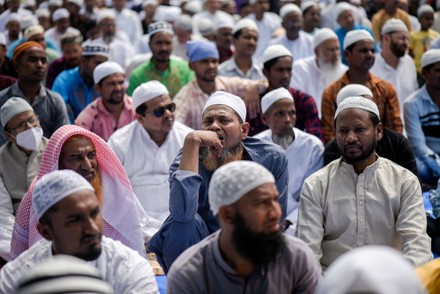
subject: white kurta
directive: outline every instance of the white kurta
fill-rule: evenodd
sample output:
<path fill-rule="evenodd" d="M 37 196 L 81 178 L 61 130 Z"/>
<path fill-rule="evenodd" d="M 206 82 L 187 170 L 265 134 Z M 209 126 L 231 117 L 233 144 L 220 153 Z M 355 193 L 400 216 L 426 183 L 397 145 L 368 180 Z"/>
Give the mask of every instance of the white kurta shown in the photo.
<path fill-rule="evenodd" d="M 138 253 L 119 242 L 103 236 L 101 245 L 102 249 L 101 255 L 95 260 L 87 263 L 97 268 L 102 278 L 110 284 L 113 288 L 115 293 L 159 293 L 153 270 L 149 262 L 138 254 Z M 14 293 L 19 282 L 26 272 L 37 264 L 47 259 L 52 257 L 52 253 L 51 242 L 45 239 L 41 239 L 30 248 L 14 260 L 6 264 L 2 269 L 0 273 L 0 293 Z"/>
<path fill-rule="evenodd" d="M 125 8 L 120 12 L 113 8 L 114 13 L 115 11 L 117 28 L 125 32 L 129 37 L 131 44 L 135 44 L 142 35 L 143 33 L 141 22 L 138 14 L 132 10 Z"/>
<path fill-rule="evenodd" d="M 314 55 L 314 44 L 313 46 L 314 37 L 307 33 L 300 31 L 297 39 L 292 41 L 288 39 L 285 34 L 271 41 L 270 45 L 280 44 L 287 48 L 291 53 L 295 62 L 301 59 Z"/>
<path fill-rule="evenodd" d="M 339 68 L 336 74 L 329 79 L 325 77 L 321 70 L 317 65 L 315 56 L 311 56 L 294 62 L 292 76 L 291 80 L 290 87 L 297 89 L 310 95 L 314 98 L 318 109 L 318 114 L 321 119 L 321 108 L 322 94 L 325 88 L 338 79 L 345 73 L 348 68 L 344 64 L 340 63 Z"/>
<path fill-rule="evenodd" d="M 286 214 L 287 215 L 286 219 L 292 223 L 294 229 L 296 226 L 298 214 L 298 201 L 300 197 L 300 193 L 304 180 L 316 171 L 323 167 L 323 157 L 324 147 L 322 142 L 315 136 L 304 132 L 296 128 L 293 128 L 295 136 L 295 139 L 289 147 L 285 150 L 288 160 L 288 171 L 289 175 L 288 192 L 288 200 Z M 266 140 L 273 143 L 272 136 L 272 131 L 268 129 L 254 136 L 254 137 Z"/>
<path fill-rule="evenodd" d="M 110 138 L 108 143 L 120 160 L 126 170 L 134 191 L 147 214 L 163 222 L 169 214 L 169 168 L 176 156 L 178 151 L 182 148 L 186 135 L 193 130 L 178 122 L 175 122 L 172 130 L 164 142 L 160 147 L 153 141 L 147 131 L 136 120 L 130 124 L 116 131 Z"/>

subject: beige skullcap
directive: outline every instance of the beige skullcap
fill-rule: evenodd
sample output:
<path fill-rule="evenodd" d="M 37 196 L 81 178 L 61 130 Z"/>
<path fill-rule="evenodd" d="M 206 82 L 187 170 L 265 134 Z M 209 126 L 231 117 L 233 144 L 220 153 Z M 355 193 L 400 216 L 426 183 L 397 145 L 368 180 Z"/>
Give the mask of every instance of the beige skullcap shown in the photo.
<path fill-rule="evenodd" d="M 244 101 L 239 97 L 230 93 L 222 91 L 217 91 L 208 98 L 203 109 L 202 114 L 207 109 L 212 106 L 217 105 L 224 105 L 229 107 L 234 110 L 241 119 L 242 123 L 246 121 L 246 114 L 247 116 L 246 107 Z"/>
<path fill-rule="evenodd" d="M 164 95 L 168 95 L 169 93 L 167 89 L 163 84 L 158 81 L 154 80 L 150 81 L 142 84 L 135 89 L 132 95 L 133 104 L 135 109 L 139 106 L 148 101 L 160 96 Z"/>
<path fill-rule="evenodd" d="M 393 18 L 386 21 L 381 30 L 381 35 L 386 34 L 394 32 L 408 32 L 408 29 L 402 20 L 394 18 Z"/>
<path fill-rule="evenodd" d="M 275 183 L 275 179 L 271 172 L 261 165 L 255 162 L 240 160 L 226 164 L 215 171 L 209 184 L 209 200 L 210 208 L 214 215 L 217 215 L 220 207 L 230 205 L 238 201 L 246 194 L 252 190 L 264 184 L 271 183 Z"/>
<path fill-rule="evenodd" d="M 11 97 L 4 103 L 0 110 L 0 113 L 1 123 L 4 128 L 10 120 L 17 115 L 24 112 L 29 111 L 34 111 L 32 107 L 27 101 L 22 98 L 18 97 Z"/>
<path fill-rule="evenodd" d="M 263 53 L 262 64 L 266 63 L 266 62 L 279 57 L 288 56 L 293 57 L 290 51 L 285 47 L 282 45 L 278 44 L 276 45 L 272 45 L 267 48 Z"/>
<path fill-rule="evenodd" d="M 338 93 L 336 98 L 337 104 L 338 105 L 345 99 L 349 97 L 356 96 L 362 96 L 367 95 L 373 97 L 374 97 L 373 94 L 369 88 L 363 85 L 359 84 L 349 84 L 342 88 Z"/>
<path fill-rule="evenodd" d="M 269 92 L 263 96 L 261 100 L 261 104 L 262 112 L 265 113 L 273 104 L 279 100 L 284 99 L 288 99 L 292 101 L 293 102 L 294 100 L 290 92 L 286 89 L 282 87 L 277 89 L 276 89 Z"/>
<path fill-rule="evenodd" d="M 33 25 L 29 27 L 24 31 L 23 36 L 25 40 L 25 41 L 29 41 L 33 36 L 40 34 L 44 34 L 44 29 L 41 25 L 37 24 L 38 25 Z"/>
<path fill-rule="evenodd" d="M 344 39 L 343 46 L 344 51 L 345 49 L 359 41 L 364 40 L 370 40 L 374 42 L 374 40 L 370 33 L 366 30 L 362 29 L 358 30 L 355 30 L 349 31 L 346 35 Z"/>
<path fill-rule="evenodd" d="M 353 97 L 348 97 L 343 100 L 338 106 L 335 113 L 334 117 L 335 121 L 337 117 L 343 110 L 350 109 L 359 109 L 364 110 L 370 112 L 374 114 L 380 119 L 380 116 L 379 111 L 377 105 L 371 100 L 360 96 L 351 96 Z"/>
<path fill-rule="evenodd" d="M 440 61 L 440 49 L 431 49 L 429 50 L 423 54 L 421 61 L 421 65 L 423 69 L 426 66 L 436 63 Z"/>

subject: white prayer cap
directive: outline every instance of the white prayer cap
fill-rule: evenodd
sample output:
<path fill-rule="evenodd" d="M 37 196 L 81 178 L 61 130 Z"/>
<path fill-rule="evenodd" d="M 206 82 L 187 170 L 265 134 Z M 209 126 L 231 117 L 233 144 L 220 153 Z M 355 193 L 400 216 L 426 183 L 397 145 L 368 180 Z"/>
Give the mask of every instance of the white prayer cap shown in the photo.
<path fill-rule="evenodd" d="M 423 16 L 423 15 L 429 13 L 433 13 L 434 15 L 434 10 L 431 5 L 425 4 L 423 5 L 421 5 L 417 10 L 417 17 L 419 18 Z"/>
<path fill-rule="evenodd" d="M 36 10 L 35 15 L 38 18 L 42 17 L 46 17 L 49 18 L 50 16 L 50 11 L 46 8 L 40 8 Z"/>
<path fill-rule="evenodd" d="M 21 21 L 20 15 L 19 14 L 14 12 L 15 13 L 11 13 L 5 18 L 7 19 L 6 24 L 7 24 L 12 21 L 15 21 L 20 23 Z"/>
<path fill-rule="evenodd" d="M 88 41 L 90 40 L 83 42 L 82 45 L 83 50 L 82 52 L 82 56 L 95 56 L 97 55 L 104 56 L 108 57 L 108 53 L 109 49 L 107 45 L 103 43 L 96 41 Z"/>
<path fill-rule="evenodd" d="M 48 3 L 49 6 L 56 6 L 61 7 L 63 3 L 62 0 L 49 0 Z"/>
<path fill-rule="evenodd" d="M 23 30 L 24 30 L 29 27 L 33 25 L 35 25 L 39 23 L 37 18 L 33 15 L 25 15 L 21 17 L 20 25 L 20 29 Z"/>
<path fill-rule="evenodd" d="M 201 2 L 197 0 L 191 0 L 185 4 L 184 9 L 194 14 L 195 14 L 202 11 L 203 8 Z"/>
<path fill-rule="evenodd" d="M 30 111 L 34 111 L 32 107 L 27 101 L 22 98 L 18 97 L 10 97 L 4 104 L 1 108 L 0 113 L 1 123 L 4 128 L 10 120 L 17 115 L 24 112 Z"/>
<path fill-rule="evenodd" d="M 353 6 L 346 2 L 340 2 L 336 5 L 335 9 L 335 13 L 336 19 L 337 20 L 342 13 L 346 11 L 353 11 Z"/>
<path fill-rule="evenodd" d="M 192 30 L 192 19 L 189 15 L 183 14 L 176 19 L 176 20 L 173 27 L 181 29 L 183 31 L 187 32 L 191 32 Z"/>
<path fill-rule="evenodd" d="M 215 30 L 214 24 L 210 19 L 206 18 L 201 18 L 198 23 L 198 28 L 201 35 L 204 36 L 212 34 L 216 31 Z"/>
<path fill-rule="evenodd" d="M 38 25 L 33 25 L 29 27 L 24 31 L 23 36 L 25 40 L 26 42 L 34 36 L 40 34 L 44 34 L 44 29 L 41 25 L 37 24 Z"/>
<path fill-rule="evenodd" d="M 73 256 L 63 255 L 56 255 L 40 263 L 26 272 L 19 282 L 18 288 L 15 293 L 18 294 L 35 294 L 58 293 L 89 293 L 112 294 L 114 293 L 113 289 L 107 282 L 103 280 L 97 268 L 80 259 Z"/>
<path fill-rule="evenodd" d="M 386 23 L 382 26 L 381 33 L 382 35 L 394 32 L 408 32 L 408 29 L 401 19 L 392 18 L 385 22 Z"/>
<path fill-rule="evenodd" d="M 342 88 L 338 93 L 336 98 L 337 104 L 338 105 L 345 99 L 349 97 L 356 96 L 362 96 L 367 95 L 373 97 L 374 97 L 373 94 L 369 88 L 363 85 L 359 84 L 349 84 Z"/>
<path fill-rule="evenodd" d="M 234 27 L 234 23 L 231 17 L 221 15 L 214 20 L 214 27 L 215 31 L 219 31 L 217 30 L 224 28 L 229 28 L 233 29 Z"/>
<path fill-rule="evenodd" d="M 246 122 L 246 106 L 243 100 L 239 97 L 235 95 L 222 91 L 217 91 L 208 98 L 203 109 L 202 114 L 210 107 L 216 105 L 224 105 L 229 107 L 233 109 L 237 114 L 240 118 L 242 122 Z"/>
<path fill-rule="evenodd" d="M 106 77 L 116 73 L 126 74 L 125 73 L 121 66 L 117 63 L 112 61 L 107 61 L 103 63 L 102 63 L 97 66 L 96 67 L 93 73 L 93 75 L 94 83 L 97 84 Z"/>
<path fill-rule="evenodd" d="M 297 5 L 292 3 L 288 3 L 281 7 L 279 14 L 282 19 L 284 19 L 285 16 L 293 12 L 297 13 L 298 15 L 302 15 L 302 11 L 301 10 Z"/>
<path fill-rule="evenodd" d="M 337 116 L 344 110 L 349 109 L 359 109 L 364 110 L 370 112 L 374 114 L 380 119 L 380 116 L 378 108 L 376 104 L 372 100 L 359 96 L 351 96 L 353 97 L 348 97 L 342 100 L 338 106 L 335 113 L 334 119 L 336 120 Z"/>
<path fill-rule="evenodd" d="M 85 190 L 94 191 L 94 189 L 86 179 L 79 174 L 72 170 L 66 170 L 56 170 L 45 175 L 38 180 L 33 191 L 32 199 L 32 203 L 38 220 L 41 218 L 47 210 L 60 201 L 70 195 L 76 192 Z"/>
<path fill-rule="evenodd" d="M 338 38 L 336 34 L 332 29 L 326 28 L 321 28 L 323 29 L 319 29 L 315 34 L 314 41 L 314 48 L 316 48 L 326 41 L 330 39 L 334 39 L 338 40 Z"/>
<path fill-rule="evenodd" d="M 64 18 L 69 18 L 70 14 L 67 9 L 63 8 L 56 9 L 52 16 L 52 21 L 56 22 L 57 21 Z"/>
<path fill-rule="evenodd" d="M 163 84 L 158 81 L 154 80 L 150 81 L 142 84 L 135 89 L 132 95 L 133 104 L 135 109 L 139 106 L 148 101 L 160 96 L 164 95 L 168 95 L 169 93 L 167 89 Z"/>
<path fill-rule="evenodd" d="M 34 6 L 36 5 L 36 1 L 34 0 L 25 0 L 22 5 L 22 7 L 29 7 Z"/>
<path fill-rule="evenodd" d="M 243 29 L 249 29 L 258 32 L 258 28 L 256 24 L 253 20 L 248 18 L 243 18 L 245 19 L 242 19 L 235 24 L 232 31 L 232 34 L 234 34 L 239 31 Z"/>
<path fill-rule="evenodd" d="M 148 6 L 151 5 L 158 6 L 159 4 L 157 0 L 147 0 L 142 2 L 142 7 L 143 9 Z"/>
<path fill-rule="evenodd" d="M 319 2 L 318 2 L 314 0 L 307 0 L 309 1 L 305 1 L 301 3 L 301 9 L 303 13 L 308 9 L 309 9 L 309 8 L 314 6 L 319 7 Z"/>
<path fill-rule="evenodd" d="M 290 92 L 286 89 L 282 87 L 277 89 L 276 89 L 269 92 L 263 96 L 261 100 L 261 104 L 262 112 L 265 113 L 271 106 L 273 104 L 279 100 L 284 99 L 289 99 L 293 102 L 294 100 Z"/>
<path fill-rule="evenodd" d="M 427 293 L 412 266 L 403 256 L 401 252 L 387 246 L 370 245 L 351 250 L 344 254 L 339 258 L 329 267 L 317 292 L 319 294 L 359 293 L 393 294 L 398 293 L 426 294 Z"/>
<path fill-rule="evenodd" d="M 6 39 L 3 33 L 0 33 L 0 45 L 6 46 Z"/>
<path fill-rule="evenodd" d="M 109 18 L 112 19 L 116 19 L 116 16 L 113 10 L 105 8 L 100 10 L 99 9 L 97 20 L 98 25 L 102 20 Z"/>
<path fill-rule="evenodd" d="M 275 183 L 275 179 L 271 172 L 261 165 L 255 162 L 251 161 L 238 160 L 229 163 L 222 166 L 215 171 L 209 184 L 209 200 L 210 208 L 214 215 L 217 215 L 220 207 L 230 205 L 241 199 L 245 194 L 258 187 L 264 184 L 271 183 Z"/>
<path fill-rule="evenodd" d="M 423 54 L 421 61 L 421 67 L 423 68 L 426 66 L 436 63 L 440 61 L 440 49 L 430 49 Z"/>
<path fill-rule="evenodd" d="M 288 56 L 293 57 L 290 51 L 285 47 L 282 45 L 278 44 L 276 45 L 272 45 L 267 48 L 263 53 L 262 64 L 266 63 L 266 62 L 279 57 Z"/>
<path fill-rule="evenodd" d="M 344 50 L 353 44 L 359 41 L 364 40 L 370 40 L 374 42 L 374 40 L 370 33 L 366 30 L 362 29 L 358 30 L 353 30 L 348 32 L 345 37 L 344 40 L 343 44 Z"/>
<path fill-rule="evenodd" d="M 81 8 L 83 5 L 83 1 L 81 0 L 67 0 L 67 3 L 71 3 L 76 5 L 77 6 Z"/>
<path fill-rule="evenodd" d="M 148 29 L 148 33 L 150 36 L 150 37 L 159 32 L 166 32 L 172 35 L 174 35 L 174 32 L 171 24 L 165 21 L 158 21 L 149 25 Z"/>

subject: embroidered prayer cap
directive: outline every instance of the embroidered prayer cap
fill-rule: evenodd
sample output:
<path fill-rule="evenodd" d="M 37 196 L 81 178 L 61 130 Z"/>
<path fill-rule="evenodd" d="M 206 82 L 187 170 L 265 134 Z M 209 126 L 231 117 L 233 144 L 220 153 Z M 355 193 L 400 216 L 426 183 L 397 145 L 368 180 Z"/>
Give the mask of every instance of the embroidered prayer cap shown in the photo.
<path fill-rule="evenodd" d="M 100 23 L 105 19 L 109 18 L 110 19 L 114 19 L 115 21 L 116 17 L 115 12 L 113 10 L 105 8 L 106 9 L 101 9 L 98 14 L 97 21 L 98 25 Z"/>
<path fill-rule="evenodd" d="M 0 33 L 0 45 L 6 46 L 6 39 L 3 33 Z"/>
<path fill-rule="evenodd" d="M 192 1 L 188 1 L 184 6 L 184 9 L 194 14 L 195 14 L 202 11 L 203 8 L 201 2 L 197 0 L 190 0 Z"/>
<path fill-rule="evenodd" d="M 32 107 L 27 101 L 22 98 L 18 97 L 11 97 L 6 101 L 2 107 L 1 106 L 0 113 L 1 123 L 3 127 L 6 127 L 7 123 L 14 117 L 19 114 L 28 111 L 34 111 Z"/>
<path fill-rule="evenodd" d="M 318 2 L 314 0 L 308 0 L 310 1 L 305 1 L 301 3 L 301 9 L 303 13 L 310 8 L 314 6 L 319 7 L 319 2 Z"/>
<path fill-rule="evenodd" d="M 271 106 L 273 104 L 279 100 L 284 99 L 288 99 L 292 101 L 293 102 L 294 100 L 290 92 L 286 89 L 282 87 L 277 89 L 276 89 L 269 92 L 263 96 L 261 100 L 261 104 L 262 112 L 265 113 Z"/>
<path fill-rule="evenodd" d="M 275 183 L 275 179 L 271 172 L 261 165 L 252 161 L 239 160 L 228 163 L 222 166 L 215 171 L 209 184 L 209 200 L 210 208 L 214 215 L 217 215 L 220 207 L 230 205 L 238 201 L 246 194 L 256 188 L 264 184 L 271 183 Z"/>
<path fill-rule="evenodd" d="M 386 23 L 382 26 L 381 33 L 382 35 L 394 32 L 408 32 L 408 29 L 401 19 L 392 18 L 385 22 Z"/>
<path fill-rule="evenodd" d="M 344 99 L 345 99 L 349 97 L 356 96 L 362 96 L 367 95 L 373 97 L 374 97 L 373 94 L 369 88 L 363 85 L 359 84 L 349 84 L 342 88 L 338 93 L 336 97 L 336 102 L 338 106 Z"/>
<path fill-rule="evenodd" d="M 440 49 L 430 49 L 424 53 L 421 60 L 421 64 L 422 68 L 423 68 L 429 65 L 436 63 L 440 61 Z"/>
<path fill-rule="evenodd" d="M 43 216 L 45 212 L 58 202 L 76 192 L 83 191 L 83 190 L 94 191 L 94 189 L 88 181 L 82 176 L 74 171 L 65 169 L 67 170 L 56 170 L 45 175 L 38 180 L 33 191 L 32 203 L 38 220 Z"/>
<path fill-rule="evenodd" d="M 232 31 L 232 34 L 234 34 L 239 31 L 243 29 L 249 29 L 258 32 L 258 28 L 256 24 L 252 19 L 245 18 L 243 19 L 242 19 L 235 24 Z"/>
<path fill-rule="evenodd" d="M 50 16 L 50 11 L 46 8 L 38 8 L 35 13 L 36 18 L 45 17 L 49 18 Z"/>
<path fill-rule="evenodd" d="M 148 33 L 150 36 L 150 38 L 155 34 L 159 32 L 166 32 L 172 35 L 174 35 L 173 29 L 171 24 L 165 21 L 158 21 L 149 25 L 148 29 Z"/>
<path fill-rule="evenodd" d="M 121 66 L 117 63 L 112 61 L 107 61 L 103 63 L 102 63 L 97 66 L 96 67 L 93 73 L 93 75 L 94 83 L 97 84 L 106 77 L 116 73 L 120 73 L 125 75 L 125 73 Z"/>
<path fill-rule="evenodd" d="M 201 40 L 197 40 L 195 41 L 189 41 L 186 43 L 187 51 L 189 62 L 196 62 L 205 59 L 210 58 L 219 59 L 219 54 L 216 45 L 212 42 Z"/>
<path fill-rule="evenodd" d="M 401 252 L 387 246 L 371 245 L 350 250 L 339 258 L 328 268 L 323 281 L 316 294 L 362 293 L 392 294 L 397 293 L 427 294 L 412 265 L 403 256 Z"/>
<path fill-rule="evenodd" d="M 301 16 L 302 14 L 301 8 L 297 6 L 298 5 L 292 3 L 288 3 L 281 7 L 279 14 L 282 19 L 287 15 L 294 12 Z"/>
<path fill-rule="evenodd" d="M 189 15 L 183 14 L 176 19 L 174 25 L 175 27 L 180 29 L 183 31 L 188 32 L 192 32 L 192 19 Z"/>
<path fill-rule="evenodd" d="M 269 61 L 276 58 L 287 56 L 293 57 L 290 51 L 285 47 L 282 45 L 278 44 L 276 45 L 272 45 L 267 48 L 263 53 L 262 63 L 264 64 Z"/>
<path fill-rule="evenodd" d="M 201 35 L 204 36 L 212 34 L 216 31 L 215 30 L 214 24 L 210 19 L 206 18 L 201 18 L 198 23 L 198 28 Z"/>
<path fill-rule="evenodd" d="M 235 111 L 243 123 L 244 121 L 245 123 L 247 114 L 246 110 L 246 106 L 243 100 L 239 97 L 230 93 L 222 91 L 217 91 L 208 98 L 203 109 L 202 114 L 210 107 L 216 105 L 224 105 L 229 107 Z"/>
<path fill-rule="evenodd" d="M 13 61 L 15 62 L 19 56 L 20 57 L 23 53 L 24 55 L 25 51 L 31 48 L 37 47 L 43 50 L 44 50 L 44 48 L 40 43 L 32 41 L 28 41 L 19 45 L 14 49 L 13 54 Z"/>
<path fill-rule="evenodd" d="M 214 22 L 214 27 L 215 31 L 219 31 L 217 30 L 224 28 L 228 28 L 233 29 L 234 27 L 234 23 L 231 17 L 225 15 L 221 15 L 215 19 Z"/>
<path fill-rule="evenodd" d="M 417 10 L 417 17 L 420 18 L 425 14 L 429 13 L 433 13 L 435 12 L 431 5 L 426 4 L 422 4 Z"/>
<path fill-rule="evenodd" d="M 55 255 L 27 271 L 24 276 L 20 279 L 16 294 L 36 294 L 59 293 L 80 293 L 113 294 L 114 292 L 112 288 L 107 282 L 103 280 L 98 270 L 86 262 L 73 256 L 63 255 Z"/>
<path fill-rule="evenodd" d="M 83 5 L 83 1 L 81 0 L 67 0 L 67 3 L 71 3 L 76 5 L 77 6 L 81 8 Z"/>
<path fill-rule="evenodd" d="M 99 55 L 103 56 L 108 57 L 108 53 L 109 49 L 107 45 L 103 43 L 95 41 L 86 41 L 82 43 L 83 52 L 82 50 L 82 56 L 94 56 Z"/>
<path fill-rule="evenodd" d="M 344 51 L 345 49 L 359 41 L 364 40 L 369 40 L 373 42 L 374 42 L 374 40 L 370 33 L 366 30 L 362 29 L 358 30 L 355 30 L 349 31 L 346 35 L 344 39 L 343 46 Z"/>
<path fill-rule="evenodd" d="M 330 39 L 334 39 L 338 40 L 338 38 L 335 32 L 332 30 L 328 28 L 321 28 L 323 29 L 319 29 L 315 34 L 314 41 L 314 48 L 316 48 L 326 41 Z"/>
<path fill-rule="evenodd" d="M 167 89 L 163 84 L 158 81 L 154 80 L 147 82 L 140 85 L 135 89 L 132 95 L 133 104 L 135 109 L 139 106 L 148 101 L 160 96 L 165 95 L 169 95 L 169 93 Z"/>
<path fill-rule="evenodd" d="M 353 97 L 348 97 L 343 100 L 338 106 L 335 113 L 334 119 L 336 120 L 337 116 L 344 110 L 349 109 L 359 109 L 367 111 L 376 115 L 379 119 L 380 121 L 380 116 L 379 111 L 377 106 L 372 100 L 359 96 L 351 96 Z"/>
<path fill-rule="evenodd" d="M 52 21 L 55 22 L 61 19 L 65 18 L 69 18 L 70 14 L 68 10 L 64 8 L 60 8 L 56 10 L 55 11 L 52 16 Z"/>
<path fill-rule="evenodd" d="M 335 7 L 335 11 L 336 21 L 342 13 L 346 11 L 353 11 L 353 6 L 346 2 L 339 2 Z"/>
<path fill-rule="evenodd" d="M 44 34 L 44 29 L 41 25 L 37 24 L 29 27 L 24 31 L 23 36 L 26 41 L 27 41 L 36 35 L 40 34 Z"/>
<path fill-rule="evenodd" d="M 15 21 L 21 23 L 21 19 L 19 14 L 14 12 L 15 13 L 11 13 L 6 17 L 7 21 L 6 19 L 6 24 L 7 24 L 12 21 Z"/>

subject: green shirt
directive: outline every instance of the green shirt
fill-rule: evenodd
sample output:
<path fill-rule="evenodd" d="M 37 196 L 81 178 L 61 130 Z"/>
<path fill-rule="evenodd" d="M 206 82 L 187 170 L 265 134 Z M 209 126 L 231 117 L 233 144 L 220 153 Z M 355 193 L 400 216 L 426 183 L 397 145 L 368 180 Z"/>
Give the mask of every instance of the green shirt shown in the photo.
<path fill-rule="evenodd" d="M 134 69 L 131 75 L 130 74 L 129 86 L 127 90 L 128 95 L 131 96 L 136 88 L 143 83 L 153 80 L 159 81 L 166 86 L 168 90 L 171 97 L 174 97 L 180 89 L 194 78 L 194 72 L 190 70 L 186 61 L 182 61 L 178 60 L 170 59 L 169 66 L 164 72 L 160 72 L 155 68 L 155 64 L 150 60 L 141 65 Z"/>

